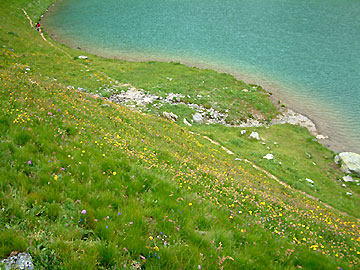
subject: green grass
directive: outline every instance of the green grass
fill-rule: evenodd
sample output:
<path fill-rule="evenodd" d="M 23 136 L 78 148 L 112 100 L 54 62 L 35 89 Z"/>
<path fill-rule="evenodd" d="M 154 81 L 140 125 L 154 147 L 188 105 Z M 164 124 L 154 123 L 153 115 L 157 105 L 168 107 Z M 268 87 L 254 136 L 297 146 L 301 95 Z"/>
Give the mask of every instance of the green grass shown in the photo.
<path fill-rule="evenodd" d="M 357 206 L 359 197 L 346 198 L 334 180 L 340 176 L 339 169 L 331 166 L 333 153 L 312 141 L 312 137 L 304 129 L 288 126 L 257 129 L 282 166 L 262 160 L 262 156 L 268 152 L 265 146 L 247 139 L 249 132 L 244 136 L 239 135 L 241 129 L 218 126 L 194 126 L 193 130 L 210 136 L 235 152 L 236 156 L 230 155 L 201 136 L 193 134 L 184 126 L 153 115 L 136 112 L 84 93 L 73 90 L 70 86 L 86 88 L 93 93 L 114 84 L 102 71 L 123 84 L 129 84 L 153 93 L 164 94 L 171 92 L 182 93 L 194 97 L 199 94 L 210 98 L 196 101 L 204 105 L 218 100 L 221 109 L 232 107 L 231 121 L 239 121 L 250 114 L 261 113 L 267 120 L 277 114 L 274 107 L 266 98 L 267 94 L 261 91 L 241 92 L 252 87 L 229 76 L 172 63 L 136 63 L 103 59 L 91 55 L 88 61 L 74 58 L 85 53 L 56 44 L 70 56 L 44 42 L 36 31 L 31 29 L 21 9 L 25 8 L 35 22 L 51 1 L 20 1 L 6 2 L 1 0 L 1 17 L 6 21 L 0 31 L 0 258 L 4 258 L 14 251 L 28 251 L 32 256 L 37 269 L 135 269 L 139 266 L 148 269 L 233 269 L 300 269 L 355 269 L 359 267 L 360 241 Z M 244 157 L 255 162 L 294 187 L 317 197 L 339 210 L 348 212 L 349 216 L 342 215 L 336 210 L 332 210 L 292 189 L 285 188 L 244 161 L 235 160 L 235 157 Z M 180 106 L 172 106 L 176 113 L 188 118 L 191 112 Z M 317 191 L 300 181 L 305 177 L 314 178 Z M 230 103 L 235 99 L 244 100 L 241 107 Z"/>
<path fill-rule="evenodd" d="M 339 180 L 344 175 L 334 163 L 334 153 L 330 151 L 317 142 L 312 141 L 316 139 L 303 128 L 290 125 L 276 125 L 269 128 L 231 128 L 217 125 L 202 127 L 200 131 L 223 144 L 234 152 L 241 158 L 249 159 L 295 189 L 303 191 L 334 207 L 339 210 L 344 211 L 353 216 L 359 218 L 360 214 L 358 207 L 360 203 L 360 198 L 357 187 L 356 182 L 347 185 L 352 189 L 344 188 Z M 252 131 L 258 132 L 262 140 L 258 141 L 248 138 Z M 269 153 L 274 154 L 274 160 L 267 160 L 262 158 Z M 315 184 L 311 184 L 305 180 L 307 178 L 313 180 Z M 355 194 L 349 197 L 346 193 L 351 191 Z M 241 134 L 241 130 L 246 130 L 246 134 Z"/>

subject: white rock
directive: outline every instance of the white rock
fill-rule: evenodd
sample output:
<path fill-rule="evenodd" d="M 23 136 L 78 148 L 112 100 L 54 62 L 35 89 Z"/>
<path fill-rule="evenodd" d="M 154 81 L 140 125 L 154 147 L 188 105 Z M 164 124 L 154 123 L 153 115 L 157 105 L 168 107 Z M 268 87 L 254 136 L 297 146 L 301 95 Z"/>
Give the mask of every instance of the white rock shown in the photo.
<path fill-rule="evenodd" d="M 338 164 L 340 160 L 341 166 L 341 170 L 346 173 L 354 173 L 360 176 L 360 155 L 355 153 L 349 152 L 343 152 L 341 153 L 335 157 L 335 162 Z"/>
<path fill-rule="evenodd" d="M 271 160 L 275 157 L 271 154 L 268 154 L 263 157 L 265 159 Z"/>
<path fill-rule="evenodd" d="M 257 139 L 255 140 L 260 140 L 260 137 L 258 133 L 256 132 L 252 132 L 249 137 L 250 138 Z"/>
<path fill-rule="evenodd" d="M 77 57 L 80 59 L 88 59 L 88 57 L 86 56 L 81 55 Z"/>
<path fill-rule="evenodd" d="M 305 180 L 310 183 L 313 184 L 314 184 L 314 181 L 308 178 L 305 179 Z"/>
<path fill-rule="evenodd" d="M 165 111 L 164 110 L 163 115 L 164 117 L 168 119 L 173 121 L 177 121 L 178 117 L 178 116 L 171 112 L 170 113 Z"/>
<path fill-rule="evenodd" d="M 346 195 L 351 196 L 352 196 L 352 193 L 351 192 L 347 192 Z"/>
<path fill-rule="evenodd" d="M 345 176 L 342 178 L 344 182 L 354 182 L 354 180 L 350 175 L 346 175 L 348 176 Z"/>
<path fill-rule="evenodd" d="M 246 130 L 241 130 L 241 135 L 244 135 L 246 132 Z"/>
<path fill-rule="evenodd" d="M 320 134 L 315 137 L 319 140 L 328 139 L 328 136 L 320 135 Z"/>
<path fill-rule="evenodd" d="M 188 122 L 186 118 L 183 119 L 184 124 L 186 124 L 186 125 L 191 127 L 192 125 Z"/>
<path fill-rule="evenodd" d="M 193 120 L 197 123 L 203 123 L 203 116 L 199 113 L 195 113 L 193 116 Z"/>

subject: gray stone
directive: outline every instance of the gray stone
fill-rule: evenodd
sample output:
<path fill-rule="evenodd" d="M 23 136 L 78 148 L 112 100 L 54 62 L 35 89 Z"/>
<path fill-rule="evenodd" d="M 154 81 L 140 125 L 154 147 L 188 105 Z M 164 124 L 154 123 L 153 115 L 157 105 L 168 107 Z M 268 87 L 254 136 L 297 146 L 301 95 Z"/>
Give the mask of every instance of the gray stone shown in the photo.
<path fill-rule="evenodd" d="M 327 139 L 330 137 L 326 136 L 320 134 L 316 136 L 316 139 L 321 140 Z"/>
<path fill-rule="evenodd" d="M 193 120 L 197 123 L 203 123 L 203 116 L 199 113 L 195 113 L 193 116 Z"/>
<path fill-rule="evenodd" d="M 342 152 L 335 157 L 335 161 L 337 164 L 341 163 L 341 170 L 346 173 L 353 173 L 358 175 L 359 177 L 360 175 L 360 155 L 355 153 L 349 152 Z"/>
<path fill-rule="evenodd" d="M 297 113 L 290 109 L 286 108 L 281 115 L 271 121 L 271 125 L 282 124 L 284 124 L 289 123 L 289 124 L 301 126 L 307 128 L 311 134 L 316 135 L 317 135 L 317 132 L 315 124 L 307 117 L 301 114 Z M 326 137 L 321 135 L 322 137 L 320 138 Z"/>
<path fill-rule="evenodd" d="M 344 182 L 354 182 L 354 180 L 350 175 L 346 175 L 348 176 L 345 176 L 342 178 Z"/>
<path fill-rule="evenodd" d="M 178 116 L 171 112 L 169 113 L 165 111 L 164 110 L 163 115 L 164 117 L 168 119 L 176 122 L 178 118 Z"/>
<path fill-rule="evenodd" d="M 260 140 L 260 137 L 258 133 L 256 132 L 252 132 L 249 137 L 250 138 L 258 140 Z"/>
<path fill-rule="evenodd" d="M 28 270 L 33 270 L 34 268 L 33 262 L 31 257 L 29 253 L 20 253 L 16 255 L 15 255 L 1 261 L 1 263 L 5 264 L 5 270 L 17 269 Z"/>
<path fill-rule="evenodd" d="M 184 124 L 186 124 L 186 125 L 191 127 L 192 125 L 188 122 L 186 118 L 183 119 Z"/>

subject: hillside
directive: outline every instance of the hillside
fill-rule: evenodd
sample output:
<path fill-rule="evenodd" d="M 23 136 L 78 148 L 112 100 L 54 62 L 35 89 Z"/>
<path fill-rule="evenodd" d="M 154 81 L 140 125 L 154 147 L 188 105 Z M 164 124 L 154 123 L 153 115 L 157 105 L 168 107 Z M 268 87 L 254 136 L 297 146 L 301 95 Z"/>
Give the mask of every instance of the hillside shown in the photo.
<path fill-rule="evenodd" d="M 116 91 L 134 88 L 164 97 L 172 92 L 186 95 L 187 101 L 209 107 L 217 101 L 218 111 L 229 110 L 228 123 L 235 124 L 257 114 L 267 123 L 277 114 L 276 108 L 268 99 L 268 93 L 261 88 L 235 80 L 232 76 L 185 66 L 177 63 L 141 63 L 105 59 L 55 43 L 45 33 L 44 38 L 30 24 L 24 9 L 34 23 L 53 1 L 47 0 L 33 1 L 29 0 L 9 1 L 0 0 L 3 22 L 0 33 L 0 259 L 6 258 L 12 252 L 28 251 L 33 258 L 36 269 L 322 269 L 358 269 L 360 259 L 359 198 L 357 185 L 350 186 L 353 196 L 348 196 L 338 180 L 343 174 L 333 163 L 333 153 L 322 146 L 303 128 L 287 125 L 253 128 L 240 128 L 221 125 L 185 125 L 182 120 L 194 112 L 181 105 L 147 108 L 140 112 L 105 100 Z M 176 113 L 180 118 L 176 123 L 159 116 L 164 110 Z M 260 133 L 262 141 L 251 140 L 247 137 L 252 130 Z M 261 158 L 271 151 L 276 158 L 271 161 Z M 314 179 L 315 185 L 306 184 L 305 178 Z M 87 55 L 90 59 L 80 60 L 78 55 Z M 198 99 L 197 94 L 208 98 Z"/>

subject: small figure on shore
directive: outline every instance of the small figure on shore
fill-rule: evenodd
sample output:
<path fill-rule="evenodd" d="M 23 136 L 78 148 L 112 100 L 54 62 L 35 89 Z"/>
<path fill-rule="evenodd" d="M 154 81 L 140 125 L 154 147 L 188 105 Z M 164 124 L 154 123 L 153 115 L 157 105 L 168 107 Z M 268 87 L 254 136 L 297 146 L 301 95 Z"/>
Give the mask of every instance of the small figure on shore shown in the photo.
<path fill-rule="evenodd" d="M 38 30 L 40 32 L 41 31 L 40 27 L 40 23 L 38 22 L 36 25 L 37 32 Z"/>

